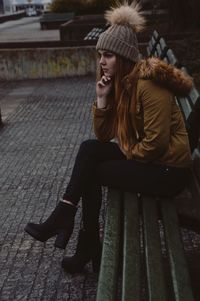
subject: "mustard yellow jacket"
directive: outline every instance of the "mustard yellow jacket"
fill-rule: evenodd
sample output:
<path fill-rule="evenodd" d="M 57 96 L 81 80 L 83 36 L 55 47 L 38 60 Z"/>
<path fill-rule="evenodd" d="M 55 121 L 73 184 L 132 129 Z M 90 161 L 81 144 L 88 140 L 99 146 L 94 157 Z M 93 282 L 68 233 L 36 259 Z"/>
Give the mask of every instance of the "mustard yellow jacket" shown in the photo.
<path fill-rule="evenodd" d="M 191 156 L 188 138 L 182 115 L 176 101 L 175 95 L 185 95 L 191 90 L 192 82 L 188 76 L 178 69 L 171 66 L 156 58 L 150 58 L 145 60 L 141 60 L 139 67 L 138 81 L 136 86 L 136 90 L 132 94 L 137 96 L 131 98 L 130 115 L 135 132 L 132 140 L 136 142 L 131 146 L 131 159 L 138 160 L 144 162 L 152 162 L 169 166 L 182 167 L 191 167 Z M 99 140 L 105 142 L 117 137 L 112 126 L 114 117 L 110 108 L 98 109 L 94 102 L 93 109 L 93 116 L 94 132 Z M 133 107 L 136 100 L 136 110 L 133 111 Z"/>

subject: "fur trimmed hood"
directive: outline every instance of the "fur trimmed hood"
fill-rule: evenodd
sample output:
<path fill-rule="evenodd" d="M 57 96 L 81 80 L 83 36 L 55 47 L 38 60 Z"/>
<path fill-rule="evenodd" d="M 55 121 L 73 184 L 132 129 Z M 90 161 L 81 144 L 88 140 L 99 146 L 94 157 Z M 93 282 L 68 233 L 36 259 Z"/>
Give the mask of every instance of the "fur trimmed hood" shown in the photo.
<path fill-rule="evenodd" d="M 192 78 L 181 70 L 155 57 L 150 57 L 152 58 L 143 59 L 139 62 L 137 66 L 138 70 L 138 77 L 141 79 L 150 79 L 168 89 L 178 96 L 183 96 L 187 95 L 190 91 L 193 85 L 193 83 Z"/>

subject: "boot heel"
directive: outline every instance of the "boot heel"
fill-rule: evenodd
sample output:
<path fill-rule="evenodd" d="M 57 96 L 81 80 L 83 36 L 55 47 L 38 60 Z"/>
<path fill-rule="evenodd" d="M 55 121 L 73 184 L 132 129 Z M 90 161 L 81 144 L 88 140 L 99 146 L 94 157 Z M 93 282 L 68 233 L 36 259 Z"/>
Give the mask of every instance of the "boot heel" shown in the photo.
<path fill-rule="evenodd" d="M 63 231 L 58 232 L 54 245 L 56 247 L 61 249 L 65 249 L 71 235 L 72 234 L 65 230 L 61 230 Z"/>

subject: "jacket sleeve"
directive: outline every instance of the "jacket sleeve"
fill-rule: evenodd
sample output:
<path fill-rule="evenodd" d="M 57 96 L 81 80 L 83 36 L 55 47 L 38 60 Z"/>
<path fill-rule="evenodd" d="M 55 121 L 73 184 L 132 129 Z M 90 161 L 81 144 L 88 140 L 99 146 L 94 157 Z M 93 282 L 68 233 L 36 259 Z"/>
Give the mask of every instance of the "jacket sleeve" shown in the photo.
<path fill-rule="evenodd" d="M 143 136 L 140 142 L 133 146 L 131 150 L 132 158 L 133 158 L 147 162 L 153 161 L 161 156 L 169 146 L 170 137 L 171 117 L 171 108 L 172 104 L 173 96 L 171 92 L 161 87 L 149 80 L 141 80 L 138 86 L 137 96 L 139 103 L 140 101 L 143 117 Z"/>
<path fill-rule="evenodd" d="M 97 138 L 98 139 L 103 142 L 105 142 L 109 141 L 114 138 L 115 134 L 114 133 L 114 125 L 113 127 L 114 122 L 114 118 L 112 109 L 108 106 L 104 109 L 98 109 L 95 101 L 92 108 L 93 116 L 93 124 L 94 132 Z"/>

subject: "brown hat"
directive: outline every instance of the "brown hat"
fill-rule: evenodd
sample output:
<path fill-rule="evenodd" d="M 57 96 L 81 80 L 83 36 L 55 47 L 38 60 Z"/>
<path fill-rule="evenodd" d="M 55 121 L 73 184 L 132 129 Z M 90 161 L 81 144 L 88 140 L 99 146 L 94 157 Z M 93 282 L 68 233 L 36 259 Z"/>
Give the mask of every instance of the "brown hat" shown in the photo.
<path fill-rule="evenodd" d="M 101 34 L 97 43 L 96 48 L 98 50 L 102 49 L 103 50 L 107 50 L 113 52 L 134 62 L 138 61 L 139 55 L 138 43 L 136 33 L 142 30 L 145 23 L 145 19 L 141 15 L 139 12 L 140 8 L 139 4 L 137 4 L 135 0 L 130 6 L 126 0 L 123 4 L 120 4 L 116 7 L 106 12 L 105 17 L 106 19 L 111 25 L 106 31 Z"/>

